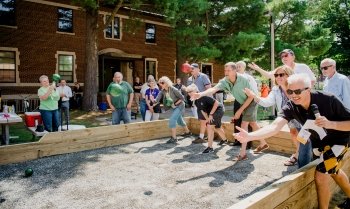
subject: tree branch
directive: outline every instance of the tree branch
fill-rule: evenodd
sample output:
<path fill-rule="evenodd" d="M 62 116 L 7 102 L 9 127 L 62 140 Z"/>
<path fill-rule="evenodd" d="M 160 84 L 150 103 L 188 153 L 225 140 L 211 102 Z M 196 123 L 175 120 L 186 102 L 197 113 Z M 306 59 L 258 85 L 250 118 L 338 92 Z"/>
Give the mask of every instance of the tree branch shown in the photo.
<path fill-rule="evenodd" d="M 111 23 L 119 9 L 122 7 L 124 0 L 120 0 L 113 10 L 113 11 L 110 17 L 108 18 L 103 27 L 104 29 L 107 28 L 108 25 L 111 24 Z"/>

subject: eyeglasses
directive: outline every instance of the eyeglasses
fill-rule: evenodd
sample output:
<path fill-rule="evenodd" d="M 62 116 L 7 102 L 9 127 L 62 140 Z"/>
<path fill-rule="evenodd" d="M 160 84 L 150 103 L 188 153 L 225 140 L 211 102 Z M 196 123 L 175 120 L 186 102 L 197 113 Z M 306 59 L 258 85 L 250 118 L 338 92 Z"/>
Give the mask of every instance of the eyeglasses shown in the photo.
<path fill-rule="evenodd" d="M 158 83 L 163 85 L 164 83 L 165 82 L 160 82 Z"/>
<path fill-rule="evenodd" d="M 328 70 L 329 66 L 330 67 L 334 65 L 331 65 L 327 66 L 321 67 L 321 70 Z"/>
<path fill-rule="evenodd" d="M 279 77 L 283 77 L 287 74 L 283 73 L 277 74 L 278 73 L 274 74 L 275 79 L 276 78 Z"/>
<path fill-rule="evenodd" d="M 286 54 L 282 54 L 280 57 L 282 58 L 280 59 L 288 57 L 290 55 L 287 53 Z"/>
<path fill-rule="evenodd" d="M 307 88 L 309 87 L 302 89 L 290 90 L 292 89 L 287 89 L 287 91 L 286 91 L 288 95 L 292 95 L 294 93 L 297 95 L 299 95 L 304 91 L 310 88 Z"/>

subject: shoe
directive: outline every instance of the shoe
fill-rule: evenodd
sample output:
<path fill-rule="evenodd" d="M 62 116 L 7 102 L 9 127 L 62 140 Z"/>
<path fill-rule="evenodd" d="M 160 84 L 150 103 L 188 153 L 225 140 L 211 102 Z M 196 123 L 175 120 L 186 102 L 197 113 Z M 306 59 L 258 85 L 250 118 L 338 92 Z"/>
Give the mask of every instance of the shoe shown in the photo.
<path fill-rule="evenodd" d="M 170 144 L 171 143 L 176 143 L 179 141 L 175 138 L 171 137 L 166 143 Z"/>
<path fill-rule="evenodd" d="M 243 156 L 239 155 L 232 160 L 234 161 L 243 161 L 248 159 L 247 154 Z"/>
<path fill-rule="evenodd" d="M 198 138 L 193 141 L 192 142 L 192 143 L 197 144 L 202 143 L 206 143 L 207 141 L 203 139 L 198 137 Z"/>
<path fill-rule="evenodd" d="M 210 153 L 214 152 L 213 148 L 209 147 L 208 147 L 201 153 Z"/>
<path fill-rule="evenodd" d="M 192 136 L 192 133 L 190 132 L 186 133 L 185 133 L 180 136 L 184 137 L 188 137 Z"/>
<path fill-rule="evenodd" d="M 237 140 L 234 142 L 233 142 L 232 146 L 241 146 L 241 143 Z"/>
<path fill-rule="evenodd" d="M 284 162 L 284 165 L 287 166 L 295 166 L 293 165 L 297 164 L 298 159 L 294 156 L 294 153 L 288 160 Z"/>
<path fill-rule="evenodd" d="M 344 202 L 337 206 L 339 209 L 350 209 L 350 198 L 347 198 Z"/>
<path fill-rule="evenodd" d="M 269 145 L 267 144 L 266 144 L 262 146 L 259 146 L 255 149 L 253 151 L 254 154 L 260 153 L 265 150 L 268 149 L 269 149 Z"/>
<path fill-rule="evenodd" d="M 222 140 L 217 144 L 219 145 L 223 145 L 228 143 L 228 142 L 227 138 L 226 140 Z"/>

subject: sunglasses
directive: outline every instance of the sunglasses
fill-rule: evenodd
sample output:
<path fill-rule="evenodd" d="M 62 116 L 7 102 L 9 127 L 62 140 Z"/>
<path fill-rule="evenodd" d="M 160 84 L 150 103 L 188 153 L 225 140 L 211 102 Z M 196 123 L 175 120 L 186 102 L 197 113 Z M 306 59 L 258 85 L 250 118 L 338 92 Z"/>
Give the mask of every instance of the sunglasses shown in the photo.
<path fill-rule="evenodd" d="M 294 92 L 296 95 L 300 95 L 304 90 L 310 89 L 308 87 L 303 89 L 290 90 L 292 89 L 287 89 L 287 91 L 286 91 L 288 95 L 292 95 Z"/>
<path fill-rule="evenodd" d="M 276 78 L 279 77 L 283 77 L 287 74 L 283 73 L 277 74 L 278 73 L 274 74 L 275 79 Z"/>
<path fill-rule="evenodd" d="M 289 54 L 283 54 L 279 57 L 284 58 L 285 58 L 289 56 Z"/>
<path fill-rule="evenodd" d="M 163 85 L 164 83 L 165 82 L 160 82 L 158 83 Z"/>
<path fill-rule="evenodd" d="M 321 67 L 321 70 L 329 70 L 327 69 L 333 65 L 331 65 L 327 66 Z"/>

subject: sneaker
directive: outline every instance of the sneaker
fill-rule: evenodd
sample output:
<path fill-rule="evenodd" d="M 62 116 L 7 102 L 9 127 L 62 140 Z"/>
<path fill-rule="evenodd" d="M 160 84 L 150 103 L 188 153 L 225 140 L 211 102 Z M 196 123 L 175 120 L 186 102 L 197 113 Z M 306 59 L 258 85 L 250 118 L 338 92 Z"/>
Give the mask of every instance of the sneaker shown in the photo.
<path fill-rule="evenodd" d="M 227 138 L 226 140 L 222 140 L 217 144 L 219 145 L 223 145 L 228 143 L 228 142 Z"/>
<path fill-rule="evenodd" d="M 171 143 L 176 143 L 179 141 L 175 138 L 171 137 L 166 143 L 170 144 Z"/>
<path fill-rule="evenodd" d="M 210 153 L 214 152 L 213 148 L 209 147 L 208 147 L 201 153 Z"/>
<path fill-rule="evenodd" d="M 344 202 L 337 206 L 338 208 L 343 209 L 350 209 L 350 198 L 347 198 Z"/>
<path fill-rule="evenodd" d="M 193 141 L 192 142 L 192 143 L 197 144 L 202 143 L 206 143 L 207 141 L 199 137 Z"/>
<path fill-rule="evenodd" d="M 192 133 L 190 132 L 186 132 L 188 133 L 184 133 L 180 136 L 184 137 L 188 137 L 192 136 Z"/>

